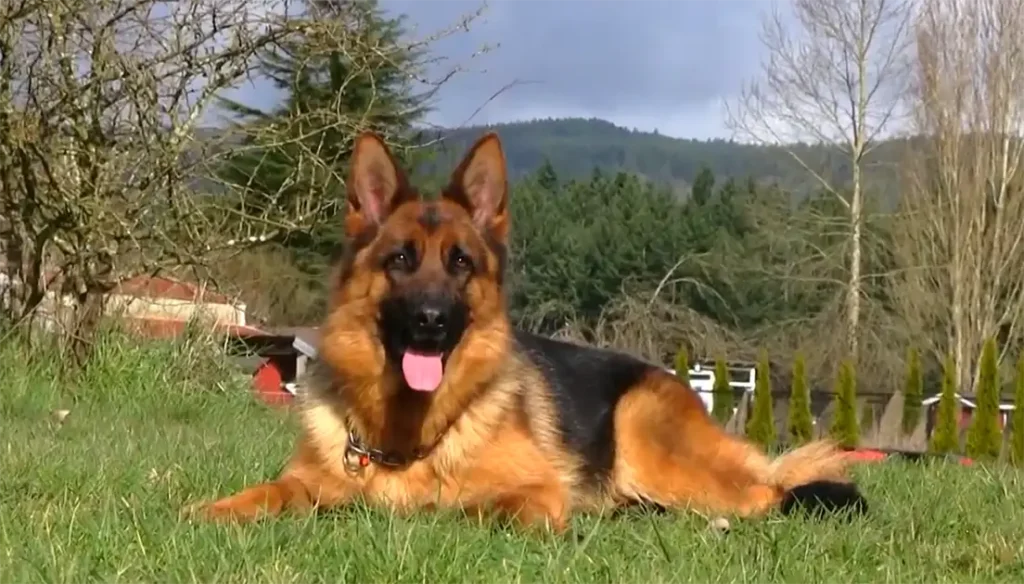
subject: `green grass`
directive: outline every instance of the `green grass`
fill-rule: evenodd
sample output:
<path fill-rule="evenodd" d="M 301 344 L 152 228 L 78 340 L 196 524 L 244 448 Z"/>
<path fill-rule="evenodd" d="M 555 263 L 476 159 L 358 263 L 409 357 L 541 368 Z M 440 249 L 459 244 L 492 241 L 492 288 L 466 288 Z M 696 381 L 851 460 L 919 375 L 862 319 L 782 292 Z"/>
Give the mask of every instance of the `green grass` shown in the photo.
<path fill-rule="evenodd" d="M 321 517 L 289 517 L 248 526 L 194 525 L 178 521 L 178 509 L 187 502 L 224 494 L 272 475 L 281 467 L 292 442 L 294 423 L 285 413 L 264 407 L 194 349 L 186 346 L 147 348 L 109 341 L 92 367 L 76 383 L 59 383 L 54 356 L 43 352 L 30 358 L 19 344 L 3 338 L 0 359 L 0 582 L 413 582 L 778 582 L 1019 582 L 1024 580 L 1024 479 L 1012 470 L 890 463 L 862 466 L 856 472 L 873 506 L 870 515 L 848 522 L 774 518 L 757 521 L 735 521 L 729 534 L 713 532 L 702 518 L 680 513 L 657 516 L 635 513 L 617 519 L 575 518 L 573 539 L 469 525 L 451 512 L 400 518 L 381 511 L 356 507 Z M 61 407 L 72 410 L 63 426 L 52 422 L 50 412 Z"/>

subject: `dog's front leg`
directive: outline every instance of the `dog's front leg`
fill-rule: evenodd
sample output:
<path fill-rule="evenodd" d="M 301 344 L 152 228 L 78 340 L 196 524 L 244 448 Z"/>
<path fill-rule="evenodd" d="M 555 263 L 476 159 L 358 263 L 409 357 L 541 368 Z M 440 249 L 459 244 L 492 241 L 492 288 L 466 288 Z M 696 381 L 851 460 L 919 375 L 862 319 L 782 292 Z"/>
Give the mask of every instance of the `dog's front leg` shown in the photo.
<path fill-rule="evenodd" d="M 266 516 L 275 516 L 286 512 L 304 512 L 319 508 L 333 507 L 348 501 L 351 497 L 347 490 L 323 484 L 313 484 L 295 477 L 286 475 L 272 481 L 251 486 L 233 495 L 210 502 L 191 506 L 186 509 L 187 515 L 207 520 L 250 521 Z"/>
<path fill-rule="evenodd" d="M 555 533 L 562 534 L 568 529 L 569 505 L 564 490 L 553 486 L 544 486 L 536 485 L 507 490 L 474 503 L 464 502 L 463 507 L 468 514 L 482 521 L 493 518 L 511 522 L 520 529 L 545 528 Z"/>
<path fill-rule="evenodd" d="M 267 516 L 275 516 L 287 512 L 308 512 L 316 509 L 333 507 L 347 503 L 359 492 L 360 485 L 356 479 L 338 474 L 322 463 L 319 456 L 306 444 L 300 443 L 299 449 L 277 479 L 248 487 L 235 494 L 209 502 L 194 504 L 183 509 L 186 516 L 215 521 L 251 521 Z"/>
<path fill-rule="evenodd" d="M 568 503 L 563 489 L 552 486 L 533 486 L 519 489 L 501 496 L 495 501 L 495 507 L 499 513 L 513 520 L 521 527 L 545 527 L 556 533 L 564 533 L 568 526 Z"/>

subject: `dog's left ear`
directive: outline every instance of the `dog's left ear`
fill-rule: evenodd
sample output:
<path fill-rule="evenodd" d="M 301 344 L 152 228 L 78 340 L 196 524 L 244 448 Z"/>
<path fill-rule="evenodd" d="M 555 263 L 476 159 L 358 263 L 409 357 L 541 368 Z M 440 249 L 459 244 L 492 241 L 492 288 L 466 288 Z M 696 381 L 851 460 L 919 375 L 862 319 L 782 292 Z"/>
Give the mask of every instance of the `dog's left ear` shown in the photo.
<path fill-rule="evenodd" d="M 506 162 L 498 135 L 492 132 L 479 139 L 470 149 L 453 173 L 449 184 L 443 192 L 444 197 L 463 206 L 470 214 L 477 228 L 490 233 L 494 238 L 503 243 L 507 240 L 509 224 L 508 217 L 508 187 Z"/>

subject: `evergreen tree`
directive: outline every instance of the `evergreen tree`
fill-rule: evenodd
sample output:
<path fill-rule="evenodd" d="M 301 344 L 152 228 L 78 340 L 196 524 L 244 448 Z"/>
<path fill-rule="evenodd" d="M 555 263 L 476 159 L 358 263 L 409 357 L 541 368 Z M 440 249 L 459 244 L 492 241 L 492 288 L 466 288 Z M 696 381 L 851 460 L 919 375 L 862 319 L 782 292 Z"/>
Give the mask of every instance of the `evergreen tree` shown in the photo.
<path fill-rule="evenodd" d="M 689 362 L 688 353 L 685 345 L 682 345 L 676 355 L 674 366 L 675 368 L 676 376 L 687 385 L 689 386 L 690 382 L 689 373 Z"/>
<path fill-rule="evenodd" d="M 416 92 L 408 76 L 423 58 L 422 48 L 410 49 L 401 41 L 405 34 L 404 17 L 388 17 L 376 0 L 315 0 L 308 3 L 309 13 L 304 17 L 335 26 L 349 37 L 347 45 L 366 48 L 353 51 L 348 47 L 325 47 L 321 38 L 290 38 L 260 55 L 259 71 L 277 87 L 287 92 L 283 103 L 269 112 L 253 108 L 234 100 L 223 99 L 224 107 L 238 115 L 242 128 L 281 126 L 285 135 L 278 133 L 248 132 L 250 147 L 234 157 L 223 173 L 227 178 L 256 179 L 256 188 L 276 192 L 284 179 L 294 175 L 295 158 L 288 144 L 315 152 L 320 162 L 342 175 L 346 169 L 356 126 L 377 131 L 387 138 L 400 158 L 407 152 L 401 147 L 416 135 L 412 127 L 430 111 L 428 104 L 431 94 Z M 267 162 L 267 155 L 275 155 L 276 161 Z"/>
<path fill-rule="evenodd" d="M 734 413 L 734 397 L 733 390 L 729 383 L 729 376 L 727 363 L 724 357 L 716 359 L 715 366 L 714 381 L 712 393 L 713 399 L 712 416 L 721 424 L 726 424 L 731 420 Z"/>
<path fill-rule="evenodd" d="M 802 353 L 798 352 L 795 357 L 793 366 L 791 392 L 788 406 L 787 427 L 790 444 L 797 445 L 810 441 L 813 429 L 813 420 L 811 412 L 809 390 L 805 370 L 805 361 Z"/>
<path fill-rule="evenodd" d="M 1022 351 L 1017 363 L 1015 380 L 1014 401 L 1014 408 L 1012 416 L 1012 431 L 1010 443 L 1010 461 L 1017 466 L 1024 467 L 1024 351 Z"/>
<path fill-rule="evenodd" d="M 673 264 L 691 249 L 687 233 L 677 227 L 686 219 L 686 211 L 671 190 L 627 173 L 609 177 L 563 183 L 555 196 L 538 186 L 535 181 L 521 181 L 509 201 L 516 222 L 510 247 L 510 307 L 517 324 L 545 334 L 553 332 L 571 320 L 591 327 L 607 317 L 610 305 L 622 299 L 624 284 L 657 283 L 664 275 L 665 266 Z M 665 297 L 686 295 L 692 288 L 672 282 L 662 291 Z M 697 276 L 684 267 L 676 275 Z M 676 347 L 672 347 L 667 357 L 674 360 Z"/>
<path fill-rule="evenodd" d="M 755 387 L 751 412 L 746 424 L 745 431 L 748 438 L 752 441 L 766 448 L 771 448 L 776 444 L 777 436 L 773 411 L 773 402 L 768 355 L 765 350 L 761 350 L 758 361 Z"/>
<path fill-rule="evenodd" d="M 405 32 L 404 17 L 390 17 L 378 5 L 377 0 L 312 0 L 306 3 L 306 14 L 294 17 L 317 21 L 317 31 L 334 30 L 336 35 L 291 36 L 259 55 L 258 72 L 286 94 L 281 104 L 266 111 L 223 97 L 222 104 L 235 118 L 235 132 L 244 137 L 241 145 L 218 166 L 217 175 L 226 183 L 245 187 L 239 205 L 248 214 L 274 213 L 275 208 L 313 208 L 322 227 L 307 233 L 288 234 L 281 243 L 293 253 L 295 264 L 319 285 L 330 257 L 339 245 L 341 216 L 344 211 L 344 182 L 355 132 L 369 128 L 385 136 L 403 167 L 414 167 L 428 153 L 406 148 L 420 140 L 415 126 L 428 112 L 433 90 L 418 92 L 410 75 L 421 68 L 426 53 L 422 45 L 411 48 L 403 39 Z"/>
<path fill-rule="evenodd" d="M 979 372 L 977 389 L 975 397 L 976 405 L 966 439 L 966 455 L 972 458 L 982 460 L 997 460 L 1000 454 L 1002 442 L 1002 434 L 998 422 L 1001 385 L 999 377 L 997 348 L 995 338 L 988 338 L 984 344 L 979 364 Z"/>
<path fill-rule="evenodd" d="M 832 423 L 830 429 L 830 434 L 835 441 L 846 448 L 855 448 L 859 443 L 859 423 L 856 402 L 856 384 L 854 368 L 851 360 L 847 359 L 841 363 L 838 375 L 835 399 L 835 405 Z"/>
<path fill-rule="evenodd" d="M 955 362 L 951 353 L 946 356 L 943 371 L 942 388 L 938 404 L 937 419 L 930 441 L 930 448 L 932 452 L 939 454 L 955 453 L 959 448 L 959 428 L 958 423 L 959 401 L 956 396 L 957 392 L 957 372 Z"/>
<path fill-rule="evenodd" d="M 715 177 L 709 166 L 703 165 L 695 178 L 691 190 L 691 200 L 696 206 L 701 207 L 708 203 L 711 199 L 714 191 Z"/>
<path fill-rule="evenodd" d="M 902 430 L 905 435 L 911 434 L 919 423 L 923 394 L 923 381 L 918 351 L 914 347 L 907 350 L 907 372 L 902 415 Z"/>
<path fill-rule="evenodd" d="M 559 185 L 559 178 L 549 158 L 545 157 L 543 162 L 536 174 L 538 186 L 550 193 L 557 192 Z"/>

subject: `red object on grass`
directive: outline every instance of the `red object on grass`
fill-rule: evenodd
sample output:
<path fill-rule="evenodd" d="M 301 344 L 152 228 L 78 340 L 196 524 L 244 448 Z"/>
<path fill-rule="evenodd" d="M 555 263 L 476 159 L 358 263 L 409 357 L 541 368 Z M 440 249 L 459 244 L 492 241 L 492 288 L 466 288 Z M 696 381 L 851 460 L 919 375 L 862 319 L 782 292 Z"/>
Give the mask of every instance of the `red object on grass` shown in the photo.
<path fill-rule="evenodd" d="M 875 449 L 850 449 L 846 451 L 847 456 L 859 462 L 874 462 L 883 461 L 891 457 L 901 457 L 908 460 L 922 460 L 926 458 L 932 458 L 936 455 L 930 455 L 926 453 L 915 453 L 895 451 L 893 452 L 887 452 Z M 944 457 L 950 461 L 965 466 L 972 466 L 974 463 L 973 459 L 962 456 L 950 456 Z"/>
<path fill-rule="evenodd" d="M 884 460 L 890 456 L 886 453 L 878 450 L 868 449 L 859 449 L 848 451 L 847 456 L 861 462 L 874 462 Z"/>

